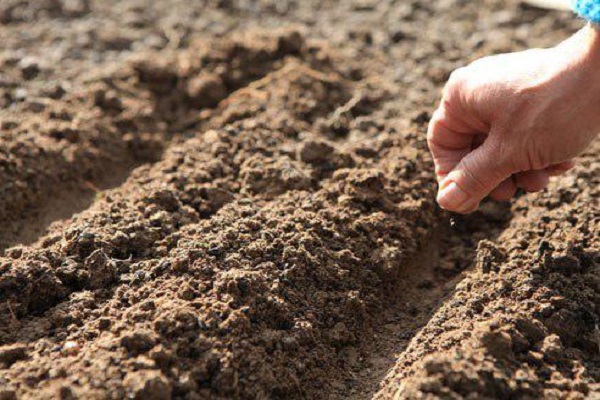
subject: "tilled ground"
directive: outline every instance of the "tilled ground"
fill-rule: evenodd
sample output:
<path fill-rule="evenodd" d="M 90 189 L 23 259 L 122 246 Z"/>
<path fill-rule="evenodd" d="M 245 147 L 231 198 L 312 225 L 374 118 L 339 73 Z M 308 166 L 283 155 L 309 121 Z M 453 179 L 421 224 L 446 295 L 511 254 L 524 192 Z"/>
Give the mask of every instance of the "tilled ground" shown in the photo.
<path fill-rule="evenodd" d="M 581 157 L 578 167 L 541 194 L 523 195 L 511 205 L 486 203 L 476 215 L 458 218 L 443 214 L 434 204 L 435 184 L 424 136 L 427 121 L 450 70 L 481 55 L 555 43 L 582 24 L 570 15 L 539 11 L 514 1 L 386 1 L 308 2 L 232 1 L 52 1 L 28 2 L 8 0 L 0 4 L 4 49 L 0 56 L 0 221 L 0 398 L 120 399 L 219 398 L 597 398 L 600 394 L 599 169 L 598 144 Z"/>

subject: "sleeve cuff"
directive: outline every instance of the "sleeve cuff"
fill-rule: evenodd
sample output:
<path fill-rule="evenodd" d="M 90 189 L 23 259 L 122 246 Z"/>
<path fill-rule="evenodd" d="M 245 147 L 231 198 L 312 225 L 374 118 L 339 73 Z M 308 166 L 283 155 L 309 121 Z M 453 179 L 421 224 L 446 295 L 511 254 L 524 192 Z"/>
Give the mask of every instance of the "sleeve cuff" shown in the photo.
<path fill-rule="evenodd" d="M 579 15 L 585 19 L 591 22 L 596 24 L 600 24 L 600 0 L 574 0 L 574 11 Z"/>

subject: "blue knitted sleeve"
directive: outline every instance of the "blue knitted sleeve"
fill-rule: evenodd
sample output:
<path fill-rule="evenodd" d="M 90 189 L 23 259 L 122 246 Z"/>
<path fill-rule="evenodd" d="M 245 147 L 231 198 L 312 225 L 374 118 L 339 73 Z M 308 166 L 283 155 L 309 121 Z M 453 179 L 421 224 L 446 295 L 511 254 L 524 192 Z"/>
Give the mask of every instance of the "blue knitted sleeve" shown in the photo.
<path fill-rule="evenodd" d="M 600 24 L 600 0 L 574 0 L 574 9 L 577 14 L 591 22 L 598 24 Z"/>

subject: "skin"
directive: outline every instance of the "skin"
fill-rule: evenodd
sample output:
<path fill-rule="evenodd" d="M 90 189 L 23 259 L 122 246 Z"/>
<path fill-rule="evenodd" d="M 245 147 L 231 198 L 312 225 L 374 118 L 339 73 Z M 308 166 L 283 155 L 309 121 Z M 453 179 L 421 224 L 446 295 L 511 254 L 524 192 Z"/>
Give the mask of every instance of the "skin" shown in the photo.
<path fill-rule="evenodd" d="M 519 188 L 532 192 L 543 190 L 547 186 L 550 176 L 559 175 L 573 167 L 573 159 L 588 147 L 600 131 L 600 29 L 588 26 L 554 48 L 536 49 L 484 58 L 454 72 L 445 86 L 441 103 L 430 121 L 428 132 L 428 144 L 433 157 L 439 186 L 437 200 L 441 207 L 450 211 L 466 214 L 475 211 L 486 196 L 501 201 L 510 200 Z"/>

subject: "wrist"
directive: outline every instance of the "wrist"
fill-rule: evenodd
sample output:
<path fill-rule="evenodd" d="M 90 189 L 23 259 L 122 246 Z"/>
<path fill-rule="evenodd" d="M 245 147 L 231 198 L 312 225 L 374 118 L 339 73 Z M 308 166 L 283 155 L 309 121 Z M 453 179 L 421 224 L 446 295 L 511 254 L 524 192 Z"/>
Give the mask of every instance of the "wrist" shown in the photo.
<path fill-rule="evenodd" d="M 594 74 L 593 76 L 597 76 L 597 72 L 600 68 L 600 25 L 589 23 L 589 24 L 572 37 L 559 46 L 566 50 L 568 52 L 567 56 L 577 61 L 580 65 Z"/>
<path fill-rule="evenodd" d="M 600 95 L 600 79 L 598 79 L 598 72 L 600 69 L 600 25 L 592 23 L 590 23 L 584 28 L 587 38 L 587 44 L 585 48 L 583 59 L 584 67 L 588 77 L 589 91 Z"/>
<path fill-rule="evenodd" d="M 585 28 L 587 30 L 587 34 L 589 42 L 590 52 L 600 53 L 600 25 L 591 23 Z"/>

